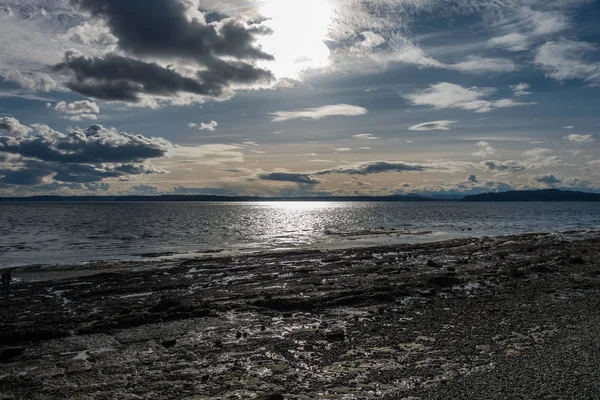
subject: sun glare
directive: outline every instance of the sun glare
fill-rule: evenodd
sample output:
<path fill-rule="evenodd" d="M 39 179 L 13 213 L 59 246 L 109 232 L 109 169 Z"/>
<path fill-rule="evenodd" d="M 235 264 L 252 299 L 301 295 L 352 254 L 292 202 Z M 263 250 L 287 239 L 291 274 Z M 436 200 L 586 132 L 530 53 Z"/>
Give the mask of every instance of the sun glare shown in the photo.
<path fill-rule="evenodd" d="M 261 15 L 268 19 L 265 24 L 271 28 L 274 33 L 261 39 L 260 43 L 264 49 L 275 56 L 276 61 L 269 66 L 278 78 L 298 78 L 303 71 L 308 69 L 324 67 L 328 65 L 330 52 L 325 43 L 334 17 L 335 12 L 332 2 L 328 0 L 306 0 L 295 2 L 276 0 L 265 0 L 260 6 L 259 11 Z"/>

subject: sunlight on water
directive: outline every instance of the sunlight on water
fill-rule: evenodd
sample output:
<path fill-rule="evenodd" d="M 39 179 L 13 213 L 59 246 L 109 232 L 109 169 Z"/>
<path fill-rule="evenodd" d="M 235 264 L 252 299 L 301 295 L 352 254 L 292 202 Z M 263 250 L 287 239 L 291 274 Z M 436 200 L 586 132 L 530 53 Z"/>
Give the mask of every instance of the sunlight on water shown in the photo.
<path fill-rule="evenodd" d="M 43 263 L 73 263 L 93 260 L 150 258 L 165 255 L 227 254 L 241 252 L 298 248 L 325 248 L 433 241 L 457 237 L 512 234 L 526 232 L 600 228 L 600 204 L 569 203 L 495 204 L 446 202 L 426 203 L 263 202 L 247 203 L 108 203 L 4 204 L 0 206 L 0 254 L 5 265 L 17 265 Z"/>

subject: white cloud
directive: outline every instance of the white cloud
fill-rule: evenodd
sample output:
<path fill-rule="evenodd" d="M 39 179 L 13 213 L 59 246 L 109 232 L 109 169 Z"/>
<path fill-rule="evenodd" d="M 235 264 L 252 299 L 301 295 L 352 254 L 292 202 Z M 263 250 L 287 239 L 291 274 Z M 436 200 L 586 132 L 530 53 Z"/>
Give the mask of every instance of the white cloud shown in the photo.
<path fill-rule="evenodd" d="M 495 58 L 476 56 L 472 55 L 461 61 L 454 63 L 448 63 L 437 60 L 429 55 L 421 48 L 411 43 L 405 43 L 393 52 L 389 52 L 372 55 L 370 58 L 382 64 L 395 63 L 400 63 L 418 66 L 424 68 L 433 68 L 451 70 L 474 74 L 499 73 L 512 72 L 518 70 L 518 66 L 513 61 L 502 58 Z"/>
<path fill-rule="evenodd" d="M 172 152 L 172 156 L 174 157 L 186 159 L 190 163 L 215 166 L 227 163 L 244 163 L 244 158 L 243 147 L 239 146 L 224 144 L 212 144 L 208 145 L 203 145 L 195 147 L 176 147 Z"/>
<path fill-rule="evenodd" d="M 450 130 L 450 125 L 458 121 L 446 120 L 441 120 L 439 121 L 435 121 L 422 123 L 417 125 L 412 126 L 407 130 L 414 131 L 427 131 L 442 130 L 446 130 L 444 131 Z"/>
<path fill-rule="evenodd" d="M 550 149 L 546 148 L 536 148 L 522 152 L 522 156 L 526 158 L 530 158 L 543 157 L 548 155 L 554 152 Z"/>
<path fill-rule="evenodd" d="M 0 77 L 4 78 L 7 81 L 12 82 L 24 89 L 47 92 L 56 89 L 58 85 L 56 81 L 53 78 L 46 74 L 37 72 L 24 75 L 18 70 L 15 68 L 4 70 L 0 70 Z"/>
<path fill-rule="evenodd" d="M 219 124 L 215 121 L 209 121 L 211 122 L 197 124 L 192 122 L 188 123 L 188 127 L 193 128 L 200 130 L 215 131 Z"/>
<path fill-rule="evenodd" d="M 591 134 L 571 134 L 563 138 L 567 140 L 572 143 L 581 144 L 585 144 L 593 142 L 595 140 Z"/>
<path fill-rule="evenodd" d="M 533 93 L 527 90 L 529 90 L 530 89 L 530 85 L 526 83 L 521 82 L 521 83 L 515 85 L 511 85 L 510 87 L 513 92 L 514 96 L 519 97 L 529 95 Z"/>
<path fill-rule="evenodd" d="M 515 33 L 517 32 L 495 37 L 489 40 L 489 44 L 496 47 L 501 47 L 506 49 L 510 51 L 524 51 L 529 49 L 532 44 L 528 35 L 522 34 L 523 33 Z"/>
<path fill-rule="evenodd" d="M 77 115 L 66 115 L 61 118 L 73 121 L 79 121 L 90 120 L 94 121 L 98 119 L 98 116 L 94 114 L 81 114 Z"/>
<path fill-rule="evenodd" d="M 31 128 L 27 126 L 20 123 L 20 121 L 12 117 L 0 117 L 0 133 L 6 132 L 10 135 L 17 137 L 27 136 L 32 130 Z"/>
<path fill-rule="evenodd" d="M 288 111 L 279 111 L 271 113 L 272 121 L 277 122 L 287 121 L 297 119 L 308 119 L 317 120 L 332 116 L 357 116 L 366 114 L 368 110 L 362 107 L 345 104 L 338 104 L 334 105 L 327 105 L 319 107 Z"/>
<path fill-rule="evenodd" d="M 65 114 L 95 114 L 100 113 L 100 109 L 96 102 L 86 100 L 81 101 L 77 101 L 70 103 L 63 101 L 57 103 L 54 108 L 57 112 Z"/>
<path fill-rule="evenodd" d="M 571 130 L 576 128 L 574 127 L 576 126 L 571 125 L 569 126 L 564 126 L 563 129 Z"/>
<path fill-rule="evenodd" d="M 476 87 L 466 88 L 452 83 L 443 82 L 431 86 L 427 89 L 403 96 L 414 105 L 430 106 L 437 109 L 456 108 L 474 111 L 480 113 L 489 112 L 498 108 L 513 107 L 518 106 L 536 104 L 518 102 L 512 99 L 488 100 L 482 100 L 496 92 L 495 88 L 482 88 Z"/>
<path fill-rule="evenodd" d="M 475 73 L 476 74 L 493 73 L 512 72 L 518 69 L 514 62 L 510 60 L 499 58 L 487 58 L 475 56 L 470 56 L 464 61 L 455 64 L 451 64 L 447 66 L 450 69 L 454 69 L 463 72 Z"/>
<path fill-rule="evenodd" d="M 591 160 L 587 162 L 588 165 L 594 167 L 600 167 L 600 159 L 596 159 L 598 160 Z"/>
<path fill-rule="evenodd" d="M 86 100 L 81 101 L 77 101 L 70 103 L 63 101 L 57 102 L 53 109 L 58 112 L 56 113 L 62 114 L 61 118 L 77 122 L 89 120 L 94 121 L 98 119 L 98 113 L 100 113 L 100 109 L 96 102 Z M 47 103 L 46 105 L 47 109 L 52 107 L 52 103 Z"/>
<path fill-rule="evenodd" d="M 591 86 L 600 86 L 600 62 L 587 61 L 585 57 L 586 53 L 593 52 L 597 50 L 596 46 L 590 43 L 579 41 L 561 39 L 556 41 L 550 41 L 541 46 L 537 51 L 535 58 L 535 63 L 545 72 L 547 77 L 551 78 L 560 82 L 568 80 L 581 80 L 586 82 Z"/>
<path fill-rule="evenodd" d="M 353 135 L 354 140 L 355 139 L 362 140 L 376 140 L 380 138 L 368 133 L 365 134 L 359 134 Z"/>
<path fill-rule="evenodd" d="M 479 150 L 476 152 L 472 153 L 473 156 L 485 158 L 489 156 L 495 155 L 497 152 L 497 150 L 491 146 L 489 142 L 483 141 L 481 141 L 476 144 L 476 146 Z"/>
<path fill-rule="evenodd" d="M 343 148 L 335 148 L 334 150 L 338 152 L 348 152 L 353 150 L 351 148 L 347 148 L 341 147 Z"/>

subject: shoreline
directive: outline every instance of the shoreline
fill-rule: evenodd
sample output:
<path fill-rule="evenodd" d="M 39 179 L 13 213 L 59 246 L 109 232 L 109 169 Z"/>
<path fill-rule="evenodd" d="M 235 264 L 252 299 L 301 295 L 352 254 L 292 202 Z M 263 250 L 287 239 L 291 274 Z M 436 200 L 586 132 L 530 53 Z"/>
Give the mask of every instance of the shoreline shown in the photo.
<path fill-rule="evenodd" d="M 277 249 L 261 249 L 257 250 L 241 249 L 236 250 L 216 249 L 180 253 L 164 252 L 145 253 L 117 258 L 99 259 L 65 263 L 49 263 L 45 264 L 37 263 L 22 265 L 8 266 L 17 273 L 17 278 L 26 276 L 25 282 L 42 281 L 92 275 L 105 272 L 117 272 L 121 270 L 144 268 L 166 268 L 177 265 L 182 262 L 212 260 L 227 260 L 248 257 L 269 257 L 275 255 L 283 257 L 287 255 L 309 254 L 317 252 L 357 251 L 401 248 L 407 246 L 433 245 L 447 242 L 516 237 L 527 237 L 533 235 L 600 235 L 600 229 L 588 229 L 572 230 L 560 231 L 537 231 L 509 234 L 434 237 L 438 233 L 424 232 L 412 233 L 412 237 L 418 239 L 429 236 L 430 240 L 421 240 L 396 243 L 386 242 L 387 237 L 378 234 L 373 236 L 379 238 L 378 242 L 366 244 L 359 241 L 327 243 L 327 245 L 311 245 Z M 355 236 L 344 234 L 340 236 Z"/>
<path fill-rule="evenodd" d="M 194 399 L 261 398 L 270 393 L 282 393 L 286 399 L 325 399 L 550 398 L 590 399 L 600 397 L 600 355 L 594 340 L 600 328 L 600 232 L 567 232 L 556 234 L 540 233 L 346 249 L 274 252 L 150 263 L 114 267 L 111 271 L 96 269 L 96 274 L 44 281 L 17 282 L 8 298 L 0 296 L 0 353 L 9 347 L 21 351 L 0 368 L 0 397 L 37 399 L 70 398 L 102 399 L 121 398 Z M 541 377 L 541 361 L 547 370 Z M 563 360 L 568 349 L 571 360 Z M 566 362 L 570 370 L 559 367 Z"/>

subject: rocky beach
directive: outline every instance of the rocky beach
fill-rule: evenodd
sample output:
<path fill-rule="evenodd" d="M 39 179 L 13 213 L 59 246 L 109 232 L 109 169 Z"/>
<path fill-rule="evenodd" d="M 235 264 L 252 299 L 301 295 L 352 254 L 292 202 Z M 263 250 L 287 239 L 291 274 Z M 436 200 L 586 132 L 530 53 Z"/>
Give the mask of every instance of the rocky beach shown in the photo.
<path fill-rule="evenodd" d="M 574 231 L 559 233 L 536 233 L 511 236 L 458 239 L 441 242 L 333 250 L 305 250 L 179 260 L 93 263 L 85 266 L 43 266 L 15 269 L 11 293 L 0 297 L 0 399 L 349 399 L 600 399 L 600 242 L 600 232 Z"/>

